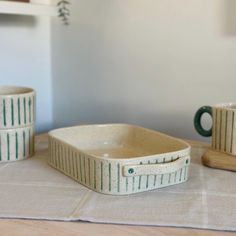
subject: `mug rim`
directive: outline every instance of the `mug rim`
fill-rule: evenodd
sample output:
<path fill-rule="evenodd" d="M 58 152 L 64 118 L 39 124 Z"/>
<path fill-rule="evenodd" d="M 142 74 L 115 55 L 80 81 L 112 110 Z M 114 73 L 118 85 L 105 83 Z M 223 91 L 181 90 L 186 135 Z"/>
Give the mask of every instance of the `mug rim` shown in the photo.
<path fill-rule="evenodd" d="M 35 92 L 35 90 L 33 88 L 21 86 L 13 86 L 9 85 L 8 87 L 8 85 L 4 86 L 6 85 L 1 85 L 0 88 L 0 97 L 9 97 L 22 96 L 28 94 L 34 94 Z M 6 93 L 5 94 L 1 94 L 1 91 L 3 91 L 6 90 Z M 11 92 L 9 91 L 14 91 L 12 90 L 18 90 L 15 92 Z M 9 90 L 8 94 L 7 91 L 7 90 Z"/>
<path fill-rule="evenodd" d="M 236 110 L 236 102 L 227 102 L 223 103 L 219 103 L 213 106 L 213 107 L 218 108 L 229 110 Z"/>

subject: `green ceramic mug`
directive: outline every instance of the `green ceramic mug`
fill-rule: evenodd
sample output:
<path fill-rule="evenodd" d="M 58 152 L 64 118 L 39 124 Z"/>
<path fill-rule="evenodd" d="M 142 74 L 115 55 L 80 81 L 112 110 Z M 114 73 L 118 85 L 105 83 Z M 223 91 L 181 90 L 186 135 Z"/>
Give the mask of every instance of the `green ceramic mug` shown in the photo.
<path fill-rule="evenodd" d="M 198 109 L 195 115 L 194 120 L 194 124 L 195 128 L 200 135 L 207 137 L 212 136 L 212 148 L 218 151 L 225 152 L 229 154 L 236 155 L 236 126 L 235 122 L 236 116 L 236 103 L 222 103 L 212 106 L 204 106 Z M 201 118 L 204 113 L 208 113 L 212 118 L 212 125 L 211 129 L 207 130 L 203 128 L 201 122 Z"/>

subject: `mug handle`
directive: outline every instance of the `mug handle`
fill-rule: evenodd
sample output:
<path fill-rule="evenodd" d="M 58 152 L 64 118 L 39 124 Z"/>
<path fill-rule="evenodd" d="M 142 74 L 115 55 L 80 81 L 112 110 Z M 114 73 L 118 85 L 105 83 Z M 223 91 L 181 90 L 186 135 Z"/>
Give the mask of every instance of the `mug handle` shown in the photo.
<path fill-rule="evenodd" d="M 211 129 L 207 130 L 205 130 L 202 126 L 201 122 L 201 118 L 204 113 L 208 113 L 212 118 L 212 107 L 208 106 L 201 106 L 203 107 L 199 108 L 195 114 L 194 121 L 194 126 L 197 132 L 201 135 L 205 137 L 213 136 L 212 135 L 212 126 Z"/>

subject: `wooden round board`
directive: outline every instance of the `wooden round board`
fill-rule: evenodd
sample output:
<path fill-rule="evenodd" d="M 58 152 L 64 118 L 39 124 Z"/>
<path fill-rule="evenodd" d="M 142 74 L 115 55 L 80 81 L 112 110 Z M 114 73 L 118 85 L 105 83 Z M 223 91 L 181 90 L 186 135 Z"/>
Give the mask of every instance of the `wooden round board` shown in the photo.
<path fill-rule="evenodd" d="M 236 156 L 231 155 L 221 152 L 216 151 L 212 149 L 210 149 L 206 151 L 206 152 L 202 157 L 202 163 L 207 166 L 213 168 L 221 169 L 225 170 L 236 171 Z"/>

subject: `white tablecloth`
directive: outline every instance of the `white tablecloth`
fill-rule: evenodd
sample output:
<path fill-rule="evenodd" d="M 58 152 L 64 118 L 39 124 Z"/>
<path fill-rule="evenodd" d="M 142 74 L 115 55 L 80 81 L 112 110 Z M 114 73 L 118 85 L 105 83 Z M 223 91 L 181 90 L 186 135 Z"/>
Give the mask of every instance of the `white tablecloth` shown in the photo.
<path fill-rule="evenodd" d="M 200 157 L 206 151 L 202 148 L 192 148 L 192 160 L 190 171 L 189 181 L 182 184 L 148 192 L 125 196 L 113 196 L 96 193 L 77 183 L 73 180 L 47 165 L 47 142 L 43 139 L 38 139 L 36 146 L 37 150 L 36 154 L 33 158 L 23 161 L 5 164 L 0 164 L 0 217 L 5 218 L 43 219 L 67 221 L 75 221 L 79 220 L 96 222 L 126 224 L 164 226 L 190 227 L 207 229 L 228 230 L 236 231 L 236 173 L 234 172 L 211 169 L 203 166 Z"/>

